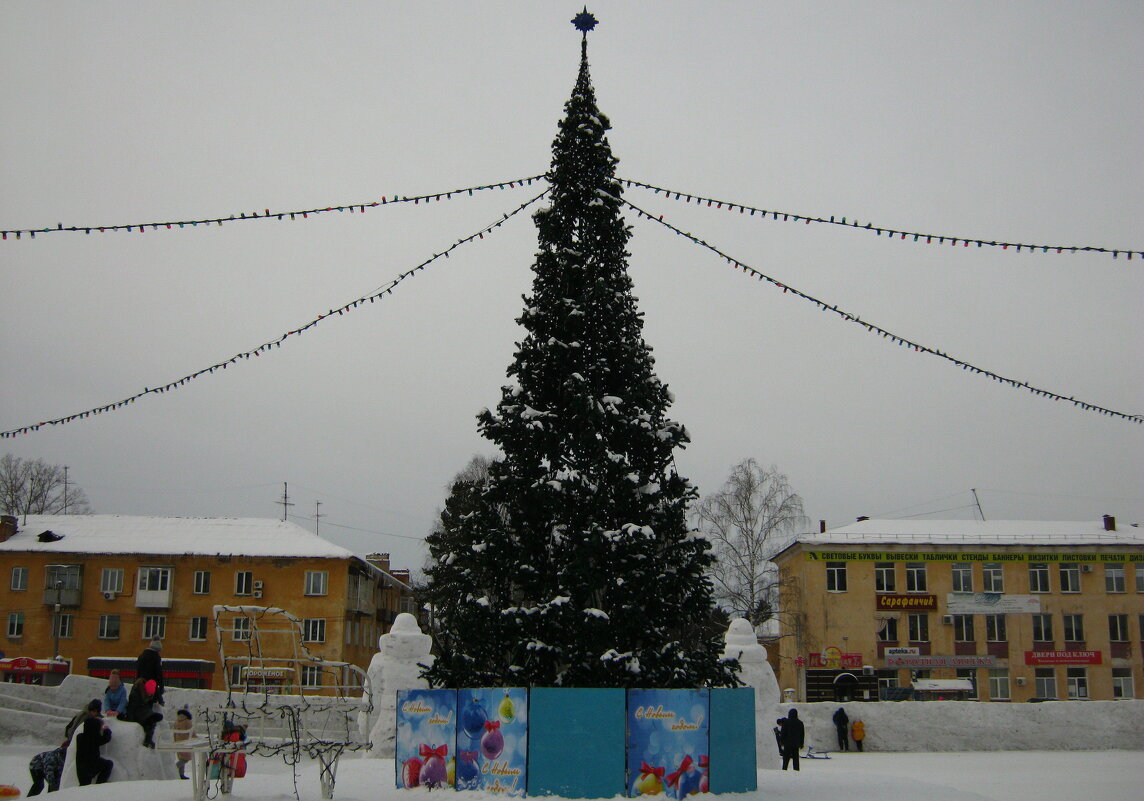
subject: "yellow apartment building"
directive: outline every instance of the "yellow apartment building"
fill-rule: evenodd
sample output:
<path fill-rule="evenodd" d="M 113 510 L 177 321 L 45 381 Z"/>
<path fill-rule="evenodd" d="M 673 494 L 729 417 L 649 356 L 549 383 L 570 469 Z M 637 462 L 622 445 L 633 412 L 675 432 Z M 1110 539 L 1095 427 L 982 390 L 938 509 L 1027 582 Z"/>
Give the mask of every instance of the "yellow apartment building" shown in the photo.
<path fill-rule="evenodd" d="M 55 515 L 0 518 L 0 671 L 1 681 L 57 685 L 69 673 L 104 677 L 117 667 L 127 682 L 134 678 L 136 658 L 152 639 L 160 639 L 166 686 L 225 690 L 218 631 L 229 652 L 247 650 L 257 615 L 221 614 L 216 628 L 215 605 L 280 608 L 299 620 L 304 648 L 320 659 L 368 668 L 380 635 L 386 633 L 397 613 L 414 610 L 408 571 L 390 570 L 388 553 L 360 557 L 292 523 L 277 520 L 137 517 L 110 515 Z M 299 669 L 297 673 L 229 665 L 231 684 L 298 684 L 311 688 L 333 682 L 323 671 Z"/>
<path fill-rule="evenodd" d="M 1114 517 L 1093 522 L 858 519 L 856 524 L 802 536 L 775 557 L 780 577 L 779 683 L 799 700 L 822 701 L 934 698 L 1014 701 L 1144 698 L 1141 652 L 1144 639 L 1144 532 L 1133 526 L 1118 530 Z"/>

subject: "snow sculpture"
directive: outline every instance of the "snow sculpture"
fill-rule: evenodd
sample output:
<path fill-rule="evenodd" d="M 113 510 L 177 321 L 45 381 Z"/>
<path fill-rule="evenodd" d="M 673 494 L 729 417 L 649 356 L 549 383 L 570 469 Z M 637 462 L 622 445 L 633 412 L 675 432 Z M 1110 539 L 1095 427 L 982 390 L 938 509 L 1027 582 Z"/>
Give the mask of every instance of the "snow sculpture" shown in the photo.
<path fill-rule="evenodd" d="M 731 622 L 725 635 L 724 659 L 737 659 L 742 669 L 738 676 L 741 681 L 755 690 L 756 748 L 756 764 L 758 768 L 775 769 L 780 768 L 780 759 L 772 731 L 775 721 L 779 716 L 780 691 L 774 672 L 768 661 L 765 648 L 758 643 L 754 629 L 746 618 L 737 618 Z"/>
<path fill-rule="evenodd" d="M 105 718 L 104 722 L 112 732 L 111 740 L 100 748 L 101 756 L 112 761 L 114 765 L 108 782 L 178 779 L 174 754 L 142 747 L 143 729 L 139 724 L 114 718 Z M 68 749 L 60 785 L 61 790 L 78 786 L 75 765 L 75 737 Z M 164 720 L 156 729 L 155 736 L 157 740 L 165 735 L 169 739 L 170 735 L 164 733 L 170 728 Z"/>
<path fill-rule="evenodd" d="M 401 613 L 394 619 L 390 632 L 378 638 L 379 652 L 373 656 L 368 673 L 373 694 L 373 715 L 359 717 L 359 727 L 364 731 L 368 729 L 372 746 L 368 753 L 370 757 L 389 758 L 394 757 L 396 717 L 396 692 L 402 689 L 428 689 L 428 683 L 421 675 L 423 668 L 431 665 L 434 659 L 430 652 L 433 637 L 422 633 L 414 616 L 408 613 Z"/>

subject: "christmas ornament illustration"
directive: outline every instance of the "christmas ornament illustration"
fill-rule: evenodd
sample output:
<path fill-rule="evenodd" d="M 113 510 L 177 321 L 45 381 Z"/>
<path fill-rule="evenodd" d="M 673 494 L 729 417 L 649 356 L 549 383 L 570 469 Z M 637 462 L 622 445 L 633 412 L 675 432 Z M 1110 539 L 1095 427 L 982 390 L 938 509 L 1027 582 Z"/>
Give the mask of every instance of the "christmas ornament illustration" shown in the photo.
<path fill-rule="evenodd" d="M 500 756 L 504 748 L 504 738 L 500 728 L 501 725 L 499 720 L 487 721 L 484 723 L 485 733 L 481 736 L 480 747 L 481 753 L 485 758 L 490 760 L 495 759 Z"/>

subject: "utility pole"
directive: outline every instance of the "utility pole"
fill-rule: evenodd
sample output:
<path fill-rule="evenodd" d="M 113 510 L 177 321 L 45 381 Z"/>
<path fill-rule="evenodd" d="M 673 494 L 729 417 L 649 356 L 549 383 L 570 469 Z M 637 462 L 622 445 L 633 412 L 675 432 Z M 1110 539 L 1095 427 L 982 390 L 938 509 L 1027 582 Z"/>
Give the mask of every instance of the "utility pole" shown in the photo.
<path fill-rule="evenodd" d="M 315 535 L 318 536 L 319 534 L 319 524 L 320 518 L 324 516 L 320 512 L 320 506 L 322 505 L 320 501 L 315 501 L 315 511 L 314 515 L 315 525 Z"/>
<path fill-rule="evenodd" d="M 980 502 L 978 498 L 977 493 L 975 488 L 971 488 L 971 492 L 972 492 L 977 509 L 979 515 L 982 522 L 986 521 L 982 510 Z"/>
<path fill-rule="evenodd" d="M 296 504 L 289 501 L 288 490 L 288 486 L 287 482 L 283 482 L 283 492 L 282 501 L 276 502 L 283 506 L 283 512 L 282 521 L 286 523 L 288 512 L 288 508 Z"/>
<path fill-rule="evenodd" d="M 67 515 L 68 503 L 68 473 L 69 467 L 65 465 L 63 468 L 64 474 L 63 501 L 63 514 Z"/>

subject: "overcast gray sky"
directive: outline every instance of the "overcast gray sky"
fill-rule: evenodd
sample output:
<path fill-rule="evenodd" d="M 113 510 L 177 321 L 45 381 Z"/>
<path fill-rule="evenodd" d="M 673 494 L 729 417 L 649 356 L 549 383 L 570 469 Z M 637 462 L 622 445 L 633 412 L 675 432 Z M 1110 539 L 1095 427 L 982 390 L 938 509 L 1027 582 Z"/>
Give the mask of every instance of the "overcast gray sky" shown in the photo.
<path fill-rule="evenodd" d="M 589 37 L 593 79 L 622 177 L 745 205 L 951 237 L 1144 250 L 1143 5 L 1131 2 L 622 2 L 592 3 L 601 25 Z M 0 29 L 0 226 L 6 229 L 184 220 L 374 202 L 541 174 L 578 65 L 577 3 L 8 2 Z M 787 472 L 811 518 L 841 526 L 859 515 L 969 517 L 974 486 L 988 518 L 1144 521 L 1144 427 L 1013 389 L 898 345 L 754 279 L 660 226 L 632 216 L 631 271 L 660 375 L 678 397 L 673 412 L 694 440 L 676 462 L 703 492 L 717 489 L 735 463 L 749 456 Z M 382 550 L 414 568 L 449 479 L 488 444 L 477 436 L 474 414 L 498 400 L 535 254 L 535 229 L 525 213 L 398 285 L 385 299 L 327 320 L 269 353 L 109 413 L 0 442 L 0 451 L 68 465 L 99 513 L 279 517 L 282 482 L 289 482 L 293 513 L 307 528 L 321 500 L 321 534 L 357 551 Z M 374 290 L 531 198 L 540 184 L 415 205 L 141 233 L 60 233 L 0 242 L 0 429 L 6 430 L 116 402 L 250 350 Z M 770 276 L 884 328 L 1006 377 L 1126 413 L 1144 413 L 1144 260 L 917 243 L 835 226 L 777 221 L 627 190 L 626 198 Z"/>

